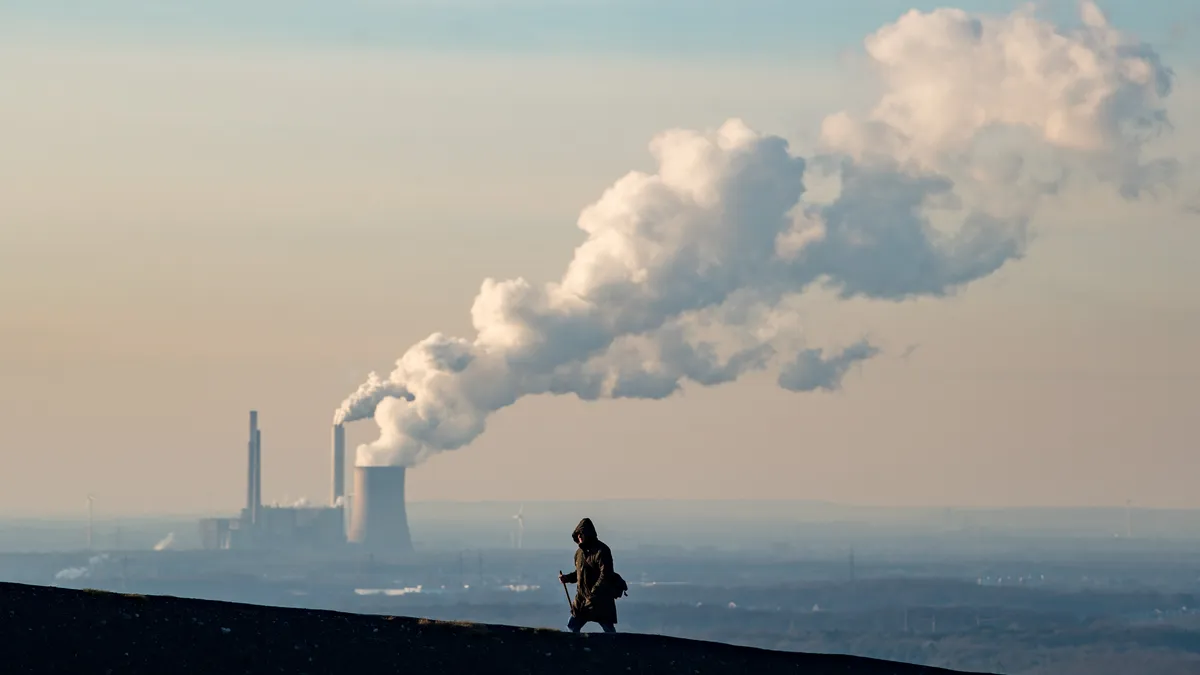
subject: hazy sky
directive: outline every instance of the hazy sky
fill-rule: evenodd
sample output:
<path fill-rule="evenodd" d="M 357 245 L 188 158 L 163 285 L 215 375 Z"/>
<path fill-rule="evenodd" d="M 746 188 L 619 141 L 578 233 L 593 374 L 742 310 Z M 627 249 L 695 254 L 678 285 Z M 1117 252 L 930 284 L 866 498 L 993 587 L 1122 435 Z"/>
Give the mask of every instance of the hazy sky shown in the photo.
<path fill-rule="evenodd" d="M 309 0 L 238 2 L 8 0 L 0 15 L 0 515 L 83 512 L 86 493 L 96 493 L 98 513 L 236 511 L 244 496 L 246 410 L 261 411 L 266 499 L 327 498 L 330 415 L 371 369 L 386 372 L 409 345 L 436 330 L 471 337 L 469 308 L 483 278 L 557 279 L 583 236 L 574 224 L 579 212 L 629 169 L 651 169 L 650 137 L 669 127 L 712 128 L 734 115 L 807 151 L 826 115 L 868 100 L 855 65 L 862 37 L 923 2 L 535 0 Z M 804 315 L 813 338 L 840 342 L 867 333 L 892 354 L 919 345 L 906 360 L 889 355 L 866 362 L 837 393 L 793 394 L 765 375 L 656 402 L 533 397 L 499 413 L 479 441 L 409 472 L 413 499 L 797 498 L 873 504 L 1046 505 L 1135 504 L 1200 508 L 1195 478 L 1200 369 L 1200 220 L 1171 195 L 1129 203 L 1100 193 L 1072 192 L 1038 215 L 1028 255 L 948 299 L 887 303 L 811 298 Z M 1103 2 L 1115 25 L 1150 40 L 1176 72 L 1171 148 L 1188 163 L 1200 156 L 1198 50 L 1184 46 L 1200 24 L 1174 1 Z M 349 427 L 350 445 L 374 439 L 375 425 L 367 420 Z M 961 7 L 1006 11 L 1016 3 L 976 0 Z M 1052 3 L 1050 14 L 1067 16 L 1071 2 Z"/>

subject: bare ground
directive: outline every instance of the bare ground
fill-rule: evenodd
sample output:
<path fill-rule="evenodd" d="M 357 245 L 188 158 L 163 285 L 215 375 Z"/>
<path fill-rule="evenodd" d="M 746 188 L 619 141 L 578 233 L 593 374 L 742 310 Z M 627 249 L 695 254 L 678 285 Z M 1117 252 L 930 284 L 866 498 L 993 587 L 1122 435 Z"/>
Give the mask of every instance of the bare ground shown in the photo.
<path fill-rule="evenodd" d="M 851 657 L 786 653 L 649 635 L 588 633 L 575 636 L 561 631 L 268 607 L 169 597 L 152 597 L 0 583 L 0 670 L 6 674 L 55 673 L 121 675 L 224 675 L 282 673 L 289 675 L 371 675 L 375 673 L 513 675 L 689 674 L 704 675 L 950 675 L 951 671 Z"/>

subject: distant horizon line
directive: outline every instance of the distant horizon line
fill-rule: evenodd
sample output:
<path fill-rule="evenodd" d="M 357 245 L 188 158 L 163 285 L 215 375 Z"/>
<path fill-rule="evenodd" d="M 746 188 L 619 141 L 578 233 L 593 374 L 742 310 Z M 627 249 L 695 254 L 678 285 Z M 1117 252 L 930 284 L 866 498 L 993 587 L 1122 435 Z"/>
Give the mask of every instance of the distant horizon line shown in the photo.
<path fill-rule="evenodd" d="M 530 499 L 524 500 L 508 499 L 469 500 L 435 499 L 408 501 L 409 507 L 426 505 L 441 506 L 537 505 L 541 506 L 570 504 L 577 505 L 653 504 L 657 505 L 716 504 L 817 506 L 855 510 L 886 510 L 910 512 L 954 511 L 963 513 L 1048 511 L 1055 512 L 1084 511 L 1122 511 L 1127 508 L 1137 512 L 1174 512 L 1179 513 L 1200 512 L 1200 507 L 1164 507 L 1117 504 L 1064 506 L 1029 505 L 1005 506 L 906 505 L 870 504 L 821 500 L 785 499 L 719 498 L 689 499 L 654 498 L 620 498 L 616 499 Z M 111 522 L 115 520 L 144 521 L 232 517 L 241 512 L 241 506 L 233 509 L 217 511 L 142 513 L 123 513 L 97 514 L 93 522 Z M 0 523 L 7 521 L 46 521 L 69 522 L 86 521 L 86 516 L 72 512 L 56 511 L 42 514 L 0 514 Z M 327 503 L 311 503 L 303 508 L 329 508 Z M 268 506 L 289 507 L 283 503 L 263 502 Z"/>

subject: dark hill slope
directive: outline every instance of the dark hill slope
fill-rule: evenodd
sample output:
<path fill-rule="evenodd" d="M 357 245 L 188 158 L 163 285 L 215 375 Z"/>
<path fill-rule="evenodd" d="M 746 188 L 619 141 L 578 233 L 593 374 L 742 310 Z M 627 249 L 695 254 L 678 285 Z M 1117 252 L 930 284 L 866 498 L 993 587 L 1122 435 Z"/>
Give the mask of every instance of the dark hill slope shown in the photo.
<path fill-rule="evenodd" d="M 13 674 L 50 673 L 133 675 L 236 675 L 278 673 L 289 675 L 372 675 L 376 673 L 437 674 L 587 675 L 640 674 L 771 675 L 784 673 L 810 675 L 933 675 L 950 671 L 842 656 L 792 654 L 647 635 L 571 634 L 555 631 L 268 607 L 166 597 L 149 597 L 0 583 L 0 636 L 4 636 L 0 671 Z"/>

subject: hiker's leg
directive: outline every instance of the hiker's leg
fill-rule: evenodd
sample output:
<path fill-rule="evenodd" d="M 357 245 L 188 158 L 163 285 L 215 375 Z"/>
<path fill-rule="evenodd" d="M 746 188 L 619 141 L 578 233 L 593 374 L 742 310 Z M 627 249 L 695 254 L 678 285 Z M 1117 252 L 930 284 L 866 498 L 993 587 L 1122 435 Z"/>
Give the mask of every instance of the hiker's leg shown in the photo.
<path fill-rule="evenodd" d="M 572 616 L 569 620 L 567 626 L 568 630 L 573 633 L 579 633 L 583 627 L 587 622 L 579 619 L 579 618 Z"/>
<path fill-rule="evenodd" d="M 599 623 L 604 633 L 615 633 L 616 631 L 615 625 L 611 623 Z"/>

